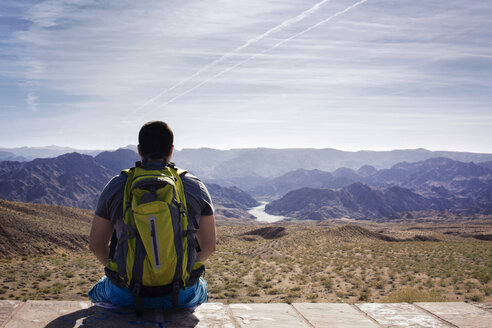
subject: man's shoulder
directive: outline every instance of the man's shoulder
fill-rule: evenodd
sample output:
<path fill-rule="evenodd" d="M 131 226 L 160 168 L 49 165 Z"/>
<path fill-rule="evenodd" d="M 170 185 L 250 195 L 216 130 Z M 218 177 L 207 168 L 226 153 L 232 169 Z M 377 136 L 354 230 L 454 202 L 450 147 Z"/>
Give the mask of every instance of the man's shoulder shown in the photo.
<path fill-rule="evenodd" d="M 108 183 L 109 186 L 109 184 L 116 185 L 125 184 L 128 178 L 128 175 L 125 173 L 122 172 L 112 178 Z"/>
<path fill-rule="evenodd" d="M 212 200 L 210 195 L 204 183 L 197 177 L 189 172 L 186 172 L 180 175 L 186 197 L 186 199 L 190 213 L 195 213 L 198 223 L 200 216 L 209 215 L 213 215 L 213 209 Z"/>
<path fill-rule="evenodd" d="M 192 183 L 202 183 L 202 181 L 197 177 L 191 173 L 187 171 L 186 171 L 180 175 L 181 179 L 184 181 L 186 181 Z"/>
<path fill-rule="evenodd" d="M 122 207 L 123 198 L 124 190 L 127 179 L 127 174 L 121 173 L 112 178 L 106 185 L 101 193 L 96 207 L 95 214 L 103 218 L 113 220 L 111 221 L 115 222 L 115 217 L 119 215 L 119 211 L 117 209 Z"/>
<path fill-rule="evenodd" d="M 112 178 L 106 185 L 103 191 L 103 193 L 108 193 L 112 194 L 124 189 L 128 176 L 128 175 L 124 173 L 120 173 Z"/>
<path fill-rule="evenodd" d="M 184 188 L 186 192 L 195 193 L 199 193 L 201 194 L 205 192 L 208 193 L 208 191 L 205 185 L 200 178 L 196 177 L 196 176 L 189 172 L 186 172 L 180 175 L 183 185 Z"/>

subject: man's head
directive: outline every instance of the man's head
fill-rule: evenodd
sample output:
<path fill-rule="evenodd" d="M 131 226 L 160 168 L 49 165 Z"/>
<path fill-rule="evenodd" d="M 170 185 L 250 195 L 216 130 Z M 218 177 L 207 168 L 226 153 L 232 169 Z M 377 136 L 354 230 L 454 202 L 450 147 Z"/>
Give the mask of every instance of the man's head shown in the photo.
<path fill-rule="evenodd" d="M 174 135 L 170 127 L 165 122 L 159 121 L 151 121 L 144 124 L 140 130 L 138 138 L 139 141 L 138 150 L 141 157 L 152 160 L 159 160 L 170 159 L 171 155 L 172 155 Z"/>

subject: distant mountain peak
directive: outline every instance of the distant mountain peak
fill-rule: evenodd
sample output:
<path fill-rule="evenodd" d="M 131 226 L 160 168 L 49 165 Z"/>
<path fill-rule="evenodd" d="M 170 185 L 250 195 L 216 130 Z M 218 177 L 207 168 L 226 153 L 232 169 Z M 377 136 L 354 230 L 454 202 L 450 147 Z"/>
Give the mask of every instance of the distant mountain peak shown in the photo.
<path fill-rule="evenodd" d="M 366 164 L 362 166 L 355 172 L 359 175 L 363 177 L 366 177 L 376 173 L 377 171 L 378 170 L 374 167 Z"/>
<path fill-rule="evenodd" d="M 105 151 L 100 153 L 94 158 L 98 163 L 112 171 L 115 175 L 123 170 L 130 168 L 135 166 L 135 162 L 140 160 L 140 156 L 134 151 L 130 149 L 120 148 L 114 151 Z"/>

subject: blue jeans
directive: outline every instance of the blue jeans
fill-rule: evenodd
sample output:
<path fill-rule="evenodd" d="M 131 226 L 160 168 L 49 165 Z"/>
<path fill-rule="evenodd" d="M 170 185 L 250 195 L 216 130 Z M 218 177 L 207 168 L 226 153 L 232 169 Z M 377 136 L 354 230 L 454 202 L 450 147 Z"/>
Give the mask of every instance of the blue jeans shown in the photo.
<path fill-rule="evenodd" d="M 167 295 L 162 297 L 152 298 L 144 298 L 144 306 L 147 308 L 170 309 L 175 308 L 184 308 L 193 307 L 208 301 L 207 283 L 201 276 L 199 280 L 195 285 L 180 290 L 179 297 L 179 304 L 177 307 L 173 307 L 172 302 L 172 295 Z M 109 302 L 120 307 L 131 308 L 135 308 L 135 301 L 134 297 L 128 288 L 120 288 L 112 283 L 105 275 L 101 280 L 96 283 L 88 293 L 89 297 L 92 302 Z"/>

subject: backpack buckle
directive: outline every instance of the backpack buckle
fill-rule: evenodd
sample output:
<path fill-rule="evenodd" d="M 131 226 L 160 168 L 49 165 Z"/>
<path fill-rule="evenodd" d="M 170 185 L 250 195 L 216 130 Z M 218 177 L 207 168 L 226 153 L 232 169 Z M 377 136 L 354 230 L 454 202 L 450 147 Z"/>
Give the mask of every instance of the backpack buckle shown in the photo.
<path fill-rule="evenodd" d="M 132 295 L 136 297 L 139 296 L 141 288 L 141 284 L 140 283 L 136 283 L 133 287 L 131 291 Z"/>

